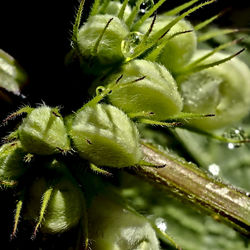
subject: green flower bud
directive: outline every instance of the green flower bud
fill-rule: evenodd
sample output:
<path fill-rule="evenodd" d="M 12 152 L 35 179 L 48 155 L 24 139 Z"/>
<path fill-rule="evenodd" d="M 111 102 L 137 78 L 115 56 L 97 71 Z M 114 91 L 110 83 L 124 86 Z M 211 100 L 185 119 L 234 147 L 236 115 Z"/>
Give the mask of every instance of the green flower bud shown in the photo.
<path fill-rule="evenodd" d="M 110 102 L 127 113 L 137 113 L 144 112 L 152 113 L 152 118 L 154 119 L 163 120 L 171 116 L 179 113 L 182 109 L 182 99 L 177 89 L 177 84 L 171 75 L 165 67 L 157 63 L 144 60 L 134 60 L 124 65 L 119 73 L 112 76 L 108 79 L 109 83 L 120 77 L 119 76 L 123 75 L 122 79 L 119 82 L 120 87 L 113 90 L 109 97 Z M 145 76 L 144 79 L 136 81 L 135 80 Z M 124 84 L 129 82 L 129 84 Z"/>
<path fill-rule="evenodd" d="M 123 5 L 119 2 L 115 1 L 110 1 L 105 9 L 105 14 L 107 14 L 111 15 L 116 16 L 118 15 L 120 10 L 122 6 Z M 124 11 L 124 19 L 126 20 L 131 13 L 131 7 L 128 5 L 126 5 L 126 7 Z"/>
<path fill-rule="evenodd" d="M 33 182 L 29 189 L 27 204 L 25 213 L 25 217 L 27 220 L 36 221 L 37 223 L 36 230 L 41 225 L 42 232 L 51 234 L 56 233 L 60 233 L 69 230 L 78 224 L 83 212 L 85 204 L 84 198 L 82 192 L 77 185 L 68 171 L 66 170 L 64 165 L 56 161 L 53 161 L 47 173 L 48 177 L 40 177 Z"/>
<path fill-rule="evenodd" d="M 180 84 L 181 93 L 184 99 L 184 112 L 201 113 L 205 114 L 207 113 L 211 113 L 215 114 L 215 117 L 211 117 L 199 120 L 194 120 L 190 123 L 199 128 L 206 130 L 212 130 L 221 128 L 232 124 L 239 121 L 248 114 L 250 102 L 250 71 L 246 64 L 236 58 L 235 58 L 227 62 L 201 71 L 187 76 L 182 76 L 177 79 Z M 211 63 L 225 58 L 228 55 L 221 53 L 215 54 L 205 61 L 207 63 Z M 194 58 L 194 60 L 209 52 L 204 50 L 203 50 L 197 52 Z"/>
<path fill-rule="evenodd" d="M 53 109 L 49 107 L 45 106 L 40 107 L 32 110 L 23 121 L 21 125 L 19 126 L 18 131 L 19 138 L 24 149 L 26 152 L 42 155 L 50 155 L 62 151 L 66 151 L 70 150 L 70 143 L 62 117 L 59 114 L 57 109 Z"/>
<path fill-rule="evenodd" d="M 160 250 L 159 244 L 155 232 L 148 221 L 144 217 L 132 212 L 113 200 L 106 197 L 98 196 L 93 199 L 93 200 L 91 205 L 89 209 L 89 236 L 92 241 L 91 247 L 96 250 L 101 250 L 105 249 L 109 250 L 113 249 L 120 250 Z"/>
<path fill-rule="evenodd" d="M 194 31 L 187 33 L 178 35 L 175 37 L 170 39 L 162 50 L 157 61 L 164 65 L 168 69 L 173 73 L 177 72 L 180 69 L 190 61 L 196 49 L 197 41 L 196 33 Z M 179 32 L 183 32 L 193 30 L 193 26 L 189 22 L 185 20 L 181 20 L 172 27 L 169 32 L 165 35 L 164 39 L 167 39 L 173 35 Z M 175 17 L 163 15 L 158 15 L 155 22 L 154 27 L 153 25 L 152 35 L 170 23 Z M 152 22 L 152 18 L 148 18 L 145 22 L 140 28 L 139 32 L 145 33 L 147 32 Z"/>
<path fill-rule="evenodd" d="M 79 33 L 78 43 L 79 49 L 84 61 L 87 73 L 97 74 L 105 68 L 121 62 L 125 59 L 121 51 L 121 44 L 122 40 L 126 37 L 129 32 L 124 22 L 117 17 L 110 15 L 95 15 L 90 17 L 86 23 L 80 28 Z M 105 31 L 105 27 L 109 22 L 108 26 Z"/>
<path fill-rule="evenodd" d="M 1 88 L 16 95 L 20 95 L 20 90 L 22 86 L 26 83 L 27 79 L 27 78 L 26 74 L 13 57 L 12 57 L 8 54 L 2 50 L 0 48 L 0 90 Z M 0 91 L 0 97 L 1 95 L 1 89 Z"/>
<path fill-rule="evenodd" d="M 5 182 L 9 183 L 17 181 L 22 175 L 26 172 L 27 168 L 24 163 L 24 158 L 26 153 L 23 150 L 19 142 L 12 142 L 14 143 L 9 143 L 5 144 L 0 147 L 0 182 L 6 183 Z"/>
<path fill-rule="evenodd" d="M 139 143 L 139 134 L 137 128 L 131 120 L 127 116 L 127 115 L 117 108 L 111 105 L 102 104 L 98 104 L 93 106 L 89 106 L 77 113 L 72 123 L 70 134 L 73 140 L 73 142 L 81 157 L 86 159 L 99 166 L 122 167 L 131 166 L 137 164 L 140 160 L 142 155 Z"/>

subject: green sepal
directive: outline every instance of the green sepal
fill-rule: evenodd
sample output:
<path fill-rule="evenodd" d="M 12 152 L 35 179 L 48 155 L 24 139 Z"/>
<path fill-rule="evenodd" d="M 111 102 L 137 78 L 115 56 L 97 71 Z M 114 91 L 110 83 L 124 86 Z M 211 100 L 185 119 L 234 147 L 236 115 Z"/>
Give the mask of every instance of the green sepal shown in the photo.
<path fill-rule="evenodd" d="M 106 176 L 111 176 L 112 174 L 106 170 L 103 169 L 97 166 L 92 163 L 90 163 L 90 167 L 91 169 L 94 173 Z"/>
<path fill-rule="evenodd" d="M 158 250 L 160 249 L 158 240 L 154 231 L 147 219 L 143 216 L 137 213 L 127 205 L 121 199 L 117 194 L 113 194 L 111 189 L 107 189 L 106 193 L 98 194 L 92 198 L 89 209 L 89 224 L 92 225 L 89 229 L 89 235 L 90 239 L 93 239 L 92 243 L 93 248 L 97 250 L 108 249 L 115 249 L 119 250 L 130 249 L 138 249 L 142 250 L 151 249 Z"/>
<path fill-rule="evenodd" d="M 191 59 L 196 49 L 197 45 L 197 39 L 196 34 L 193 30 L 193 26 L 187 20 L 181 19 L 176 23 L 175 22 L 178 17 L 168 16 L 163 14 L 158 16 L 155 22 L 151 36 L 150 35 L 149 40 L 153 38 L 156 34 L 169 25 L 169 30 L 166 31 L 157 41 L 146 56 L 145 58 L 154 61 L 156 61 L 162 64 L 169 70 L 174 73 L 179 69 L 185 66 Z M 146 34 L 150 26 L 152 18 L 150 18 L 142 25 L 139 31 Z"/>
<path fill-rule="evenodd" d="M 177 23 L 188 15 L 192 13 L 202 7 L 210 4 L 214 2 L 215 2 L 215 0 L 211 0 L 206 2 L 205 2 L 198 5 L 188 10 L 182 14 L 176 17 L 164 27 L 156 32 L 151 36 L 150 37 L 146 43 L 140 43 L 136 48 L 133 55 L 131 55 L 131 57 L 126 59 L 126 61 L 130 61 L 134 59 L 139 57 L 141 55 L 155 46 L 156 46 L 159 41 L 160 40 L 170 31 L 172 27 L 174 27 Z M 147 20 L 145 19 L 136 29 L 138 30 L 144 23 Z M 160 2 L 161 1 L 157 2 L 160 3 Z M 166 18 L 168 17 L 167 15 Z"/>
<path fill-rule="evenodd" d="M 141 152 L 139 142 L 139 134 L 135 125 L 124 112 L 111 105 L 101 104 L 88 105 L 88 103 L 77 112 L 71 126 L 70 135 L 74 145 L 80 156 L 88 160 L 98 166 L 119 167 L 117 168 L 135 165 L 141 158 Z"/>
<path fill-rule="evenodd" d="M 124 0 L 121 8 L 118 14 L 118 18 L 123 19 L 126 7 L 127 7 L 129 0 Z"/>
<path fill-rule="evenodd" d="M 206 33 L 198 35 L 198 39 L 197 37 L 198 42 L 205 42 L 210 39 L 212 39 L 218 36 L 221 36 L 233 33 L 236 33 L 242 31 L 239 29 L 212 29 L 211 31 L 207 31 Z"/>
<path fill-rule="evenodd" d="M 178 14 L 182 11 L 186 9 L 195 3 L 199 1 L 200 0 L 191 0 L 193 1 L 188 1 L 188 2 L 176 7 L 177 8 L 171 9 L 171 10 L 164 13 L 166 15 L 170 16 L 174 16 Z"/>
<path fill-rule="evenodd" d="M 207 26 L 215 20 L 223 15 L 228 9 L 227 9 L 223 11 L 222 11 L 219 13 L 215 15 L 200 23 L 195 26 L 194 27 L 195 31 L 201 30 L 202 29 Z"/>
<path fill-rule="evenodd" d="M 0 151 L 0 185 L 4 186 L 9 187 L 15 186 L 20 178 L 24 175 L 28 168 L 25 163 L 24 160 L 25 155 L 25 151 L 23 150 L 19 141 L 14 141 L 16 142 L 7 143 L 1 146 Z"/>
<path fill-rule="evenodd" d="M 79 29 L 81 21 L 82 14 L 84 6 L 85 0 L 81 0 L 77 13 L 73 27 L 72 35 L 71 40 L 72 40 L 72 44 L 73 48 L 78 50 L 78 39 Z"/>
<path fill-rule="evenodd" d="M 215 54 L 221 51 L 222 50 L 232 46 L 237 43 L 238 43 L 243 39 L 237 39 L 220 45 L 215 48 L 204 55 L 193 61 L 180 70 L 179 73 L 177 70 L 177 75 L 184 74 L 188 74 L 200 71 L 204 69 L 218 65 L 230 60 L 234 57 L 236 56 L 243 51 L 237 52 L 237 53 L 227 57 L 225 57 L 225 59 L 215 61 L 212 63 L 205 64 L 206 60 Z"/>
<path fill-rule="evenodd" d="M 182 123 L 178 122 L 167 122 L 154 120 L 142 118 L 140 118 L 139 117 L 138 122 L 142 123 L 147 124 L 158 126 L 166 127 L 170 128 L 177 127 L 182 125 Z"/>
<path fill-rule="evenodd" d="M 183 98 L 184 104 L 183 112 L 214 114 L 216 116 L 203 119 L 197 119 L 190 121 L 189 125 L 205 131 L 209 131 L 218 129 L 232 125 L 239 121 L 249 113 L 250 95 L 250 71 L 247 65 L 237 58 L 231 58 L 236 55 L 229 55 L 222 53 L 213 53 L 213 51 L 205 50 L 200 50 L 196 52 L 193 62 L 212 54 L 209 58 L 195 66 L 196 71 L 186 75 L 185 74 L 177 78 Z"/>
<path fill-rule="evenodd" d="M 15 119 L 17 117 L 23 114 L 28 114 L 32 112 L 34 108 L 32 108 L 29 106 L 25 106 L 20 108 L 16 111 L 17 112 L 12 113 L 5 118 L 2 123 L 5 124 L 7 124 L 9 120 Z"/>
<path fill-rule="evenodd" d="M 88 74 L 99 75 L 109 68 L 116 66 L 120 64 L 124 61 L 124 57 L 121 50 L 121 43 L 123 39 L 127 36 L 129 32 L 127 27 L 122 20 L 115 16 L 106 14 L 102 15 L 98 14 L 90 17 L 81 27 L 79 30 L 78 39 L 78 46 L 83 70 Z M 111 18 L 112 22 L 110 23 Z"/>
<path fill-rule="evenodd" d="M 139 29 L 142 24 L 159 8 L 166 0 L 159 0 L 156 4 L 151 7 L 139 20 L 132 26 L 131 30 L 135 30 L 134 31 Z"/>
<path fill-rule="evenodd" d="M 18 137 L 20 141 L 22 146 L 26 152 L 41 155 L 49 155 L 61 152 L 66 152 L 70 150 L 70 143 L 64 122 L 57 108 L 51 108 L 44 105 L 32 110 L 22 122 L 18 129 Z"/>
<path fill-rule="evenodd" d="M 146 113 L 151 114 L 149 119 L 160 120 L 165 120 L 169 117 L 179 113 L 182 108 L 182 99 L 178 91 L 176 82 L 167 69 L 163 66 L 157 63 L 144 60 L 133 60 L 122 67 L 119 72 L 110 76 L 105 82 L 113 82 L 121 76 L 123 76 L 120 80 L 118 84 L 117 83 L 108 96 L 109 101 L 114 105 L 118 107 L 128 114 L 139 113 Z"/>
<path fill-rule="evenodd" d="M 101 0 L 94 0 L 94 2 L 91 8 L 91 12 L 90 10 L 89 16 L 93 16 L 98 14 L 98 10 L 99 10 L 101 4 Z"/>
<path fill-rule="evenodd" d="M 85 205 L 85 200 L 82 191 L 73 177 L 67 168 L 63 163 L 56 160 L 52 160 L 44 163 L 44 170 L 42 175 L 33 181 L 29 187 L 29 191 L 27 194 L 26 207 L 24 215 L 26 220 L 29 220 L 36 223 L 33 236 L 35 238 L 38 228 L 44 233 L 55 234 L 62 233 L 71 229 L 79 224 L 82 217 L 84 217 L 83 212 Z"/>
<path fill-rule="evenodd" d="M 21 211 L 23 207 L 23 199 L 21 199 L 17 201 L 15 213 L 14 219 L 14 223 L 13 230 L 11 235 L 11 239 L 13 239 L 16 235 L 18 224 L 20 220 L 21 215 Z"/>
<path fill-rule="evenodd" d="M 131 27 L 139 11 L 140 7 L 140 6 L 144 0 L 137 0 L 136 3 L 136 4 L 133 8 L 131 13 L 128 17 L 126 21 L 126 24 L 129 28 L 131 31 Z"/>
<path fill-rule="evenodd" d="M 44 218 L 45 212 L 46 210 L 50 199 L 53 191 L 53 188 L 52 187 L 48 187 L 48 189 L 44 192 L 42 197 L 41 200 L 41 205 L 40 212 L 37 224 L 36 224 L 33 235 L 32 237 L 35 238 L 36 236 L 37 231 L 42 222 L 42 221 Z"/>

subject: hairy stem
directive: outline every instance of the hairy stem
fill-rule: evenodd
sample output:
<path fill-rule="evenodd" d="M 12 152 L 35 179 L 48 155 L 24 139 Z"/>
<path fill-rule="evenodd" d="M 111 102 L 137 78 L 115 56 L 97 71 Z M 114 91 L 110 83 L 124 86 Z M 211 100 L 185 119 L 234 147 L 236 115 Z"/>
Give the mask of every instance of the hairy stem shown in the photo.
<path fill-rule="evenodd" d="M 167 153 L 160 150 L 146 143 L 142 143 L 142 149 L 145 156 L 145 160 L 156 165 L 165 165 L 165 168 L 156 168 L 141 166 L 132 169 L 132 173 L 140 176 L 158 185 L 174 195 L 193 204 L 197 207 L 205 211 L 216 220 L 226 223 L 238 231 L 245 235 L 250 236 L 250 199 L 245 193 L 238 190 L 234 187 L 223 183 L 213 178 L 199 169 L 193 164 L 175 158 Z"/>

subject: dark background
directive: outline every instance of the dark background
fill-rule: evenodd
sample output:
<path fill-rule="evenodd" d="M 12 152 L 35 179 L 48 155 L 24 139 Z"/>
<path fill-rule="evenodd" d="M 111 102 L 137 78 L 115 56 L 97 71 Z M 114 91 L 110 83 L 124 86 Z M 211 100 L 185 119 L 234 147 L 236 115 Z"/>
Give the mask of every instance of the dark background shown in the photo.
<path fill-rule="evenodd" d="M 23 93 L 28 98 L 24 99 L 13 96 L 13 103 L 8 103 L 0 102 L 0 120 L 9 112 L 14 111 L 22 104 L 31 104 L 32 106 L 43 101 L 48 105 L 54 106 L 58 105 L 63 106 L 62 112 L 66 113 L 79 108 L 86 100 L 88 79 L 83 77 L 76 68 L 65 68 L 64 61 L 65 56 L 70 49 L 70 41 L 72 25 L 78 4 L 78 0 L 54 1 L 1 1 L 0 8 L 0 48 L 4 50 L 17 59 L 29 75 L 29 84 L 24 88 Z M 188 17 L 194 21 L 203 20 L 216 14 L 220 11 L 226 8 L 231 7 L 230 11 L 216 21 L 217 25 L 229 27 L 250 27 L 250 3 L 246 0 L 218 0 L 217 2 L 200 10 Z M 4 241 L 8 242 L 12 226 L 14 211 L 14 203 L 9 198 L 12 194 L 8 191 L 0 192 L 0 217 L 2 233 L 0 231 L 2 248 Z M 32 243 L 29 239 L 31 233 L 24 228 L 20 228 L 17 239 L 11 242 L 5 249 L 28 249 L 29 245 L 34 249 L 40 248 L 39 243 L 44 242 L 42 238 L 38 241 Z M 181 0 L 172 1 L 168 0 L 161 9 L 168 9 L 185 2 Z M 62 240 L 62 238 L 53 237 L 53 244 Z M 87 1 L 86 7 L 85 18 L 87 12 L 90 1 Z M 0 128 L 0 134 L 6 132 L 6 128 Z M 39 249 L 47 249 L 45 246 Z M 3 223 L 6 218 L 7 224 Z M 50 249 L 53 249 L 52 244 Z"/>

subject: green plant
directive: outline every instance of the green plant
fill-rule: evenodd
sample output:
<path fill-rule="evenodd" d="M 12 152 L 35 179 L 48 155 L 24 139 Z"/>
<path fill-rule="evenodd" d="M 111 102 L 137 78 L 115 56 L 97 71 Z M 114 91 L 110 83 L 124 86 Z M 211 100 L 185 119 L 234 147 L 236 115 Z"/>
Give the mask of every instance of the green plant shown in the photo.
<path fill-rule="evenodd" d="M 105 104 L 94 104 L 92 105 L 87 105 L 80 111 L 76 113 L 69 130 L 69 133 L 77 150 L 82 157 L 97 165 L 113 167 L 121 167 L 132 166 L 140 162 L 142 156 L 139 143 L 139 133 L 136 127 L 128 117 L 119 109 L 113 106 Z"/>
<path fill-rule="evenodd" d="M 121 204 L 120 197 L 116 195 L 114 195 L 112 190 L 108 190 L 107 194 L 100 194 L 94 197 L 91 201 L 89 217 L 90 223 L 92 226 L 90 229 L 90 239 L 92 239 L 92 245 L 94 249 L 155 249 L 155 250 L 159 249 L 159 243 L 154 230 L 146 218 L 138 214 L 132 209 Z"/>
<path fill-rule="evenodd" d="M 27 112 L 27 116 L 19 127 L 17 131 L 17 139 L 20 140 L 22 147 L 26 152 L 33 153 L 40 155 L 50 155 L 59 152 L 66 151 L 70 150 L 70 144 L 69 140 L 63 120 L 57 108 L 52 109 L 51 107 L 42 106 L 35 109 L 30 108 L 26 107 L 18 111 L 17 113 Z M 15 136 L 12 134 L 13 138 Z"/>
<path fill-rule="evenodd" d="M 176 23 L 173 27 L 163 39 L 165 39 L 165 45 L 162 49 L 160 54 L 158 55 L 157 59 L 153 57 L 152 59 L 155 60 L 155 59 L 164 65 L 168 69 L 173 73 L 177 72 L 188 63 L 191 59 L 196 49 L 197 44 L 197 40 L 196 33 L 191 31 L 195 28 L 186 20 L 181 20 Z M 152 35 L 158 31 L 166 26 L 177 17 L 167 14 L 157 16 L 157 18 L 153 28 Z M 152 18 L 148 18 L 140 28 L 141 33 L 146 33 L 150 26 L 152 22 Z M 184 33 L 176 37 L 171 37 L 174 35 L 179 34 Z M 183 32 L 186 31 L 187 33 Z M 151 57 L 148 58 L 151 59 Z"/>
<path fill-rule="evenodd" d="M 122 76 L 119 82 L 119 87 L 113 90 L 111 94 L 108 96 L 110 103 L 122 109 L 131 116 L 145 116 L 147 115 L 153 119 L 164 120 L 171 116 L 178 115 L 182 109 L 182 99 L 177 89 L 177 85 L 171 74 L 167 70 L 163 65 L 145 60 L 133 60 L 123 66 L 119 72 L 107 79 L 107 82 L 111 82 Z M 143 77 L 145 79 L 139 79 Z M 136 81 L 137 79 L 141 80 Z"/>
<path fill-rule="evenodd" d="M 82 70 L 91 82 L 90 93 L 96 92 L 93 98 L 75 112 L 62 117 L 58 108 L 51 108 L 45 105 L 35 108 L 25 106 L 5 119 L 6 123 L 13 118 L 26 114 L 16 130 L 6 137 L 7 142 L 1 147 L 0 165 L 0 184 L 6 188 L 13 188 L 17 200 L 12 237 L 16 234 L 21 215 L 34 226 L 33 239 L 40 227 L 43 233 L 53 234 L 71 230 L 77 227 L 78 237 L 74 247 L 87 249 L 92 246 L 96 249 L 159 249 L 158 235 L 163 247 L 167 245 L 177 248 L 181 245 L 191 249 L 185 241 L 178 239 L 177 244 L 165 231 L 166 223 L 159 220 L 166 212 L 152 202 L 154 195 L 153 188 L 134 180 L 126 171 L 142 177 L 205 210 L 215 218 L 225 222 L 245 235 L 249 235 L 249 198 L 246 192 L 240 191 L 213 178 L 180 156 L 182 152 L 175 150 L 173 141 L 181 143 L 197 163 L 205 162 L 197 152 L 203 148 L 208 149 L 202 139 L 199 146 L 195 148 L 195 143 L 200 141 L 190 131 L 220 140 L 238 147 L 250 140 L 241 132 L 220 137 L 219 131 L 207 131 L 231 125 L 247 115 L 249 100 L 249 69 L 240 61 L 234 58 L 238 53 L 222 56 L 219 51 L 229 46 L 228 42 L 192 59 L 196 49 L 196 31 L 207 25 L 213 18 L 197 25 L 191 33 L 192 27 L 184 18 L 196 10 L 215 1 L 205 2 L 190 8 L 197 0 L 190 1 L 158 17 L 154 12 L 166 1 L 160 0 L 154 5 L 149 1 L 138 1 L 130 6 L 126 0 L 121 4 L 111 1 L 101 1 L 95 0 L 85 23 L 81 27 L 81 17 L 85 1 L 81 1 L 72 32 L 72 49 L 66 57 L 66 62 L 69 67 L 72 62 L 78 61 Z M 144 217 L 128 206 L 126 198 L 134 198 L 133 206 L 157 215 L 157 219 Z M 193 101 L 197 83 L 195 79 L 200 77 L 206 82 L 197 92 L 197 99 Z M 219 116 L 217 106 L 220 99 L 227 104 L 222 116 Z M 106 188 L 111 174 L 117 182 L 110 188 Z M 147 125 L 164 127 L 164 133 L 157 132 Z M 240 78 L 244 87 L 238 89 L 237 82 Z M 127 186 L 130 180 L 134 183 L 130 191 Z M 207 103 L 216 103 L 207 110 Z M 229 77 L 224 71 L 231 71 Z M 212 75 L 203 79 L 204 74 Z M 145 189 L 147 193 L 139 193 Z M 97 178 L 96 173 L 102 176 Z"/>
<path fill-rule="evenodd" d="M 1 79 L 0 84 L 0 95 L 1 99 L 5 99 L 6 101 L 10 102 L 9 92 L 15 95 L 21 95 L 21 89 L 27 82 L 27 75 L 14 58 L 12 57 L 7 53 L 1 49 L 0 52 L 0 75 Z"/>
<path fill-rule="evenodd" d="M 85 201 L 82 192 L 64 164 L 58 161 L 54 160 L 50 162 L 45 163 L 43 167 L 43 175 L 32 181 L 27 192 L 27 204 L 25 211 L 25 219 L 30 220 L 37 223 L 34 230 L 34 237 L 40 225 L 43 232 L 53 234 L 62 232 L 77 225 L 82 217 L 82 212 L 85 208 Z M 40 202 L 42 203 L 40 208 Z"/>
<path fill-rule="evenodd" d="M 249 80 L 250 74 L 248 66 L 238 59 L 235 58 L 230 61 L 209 69 L 206 69 L 190 75 L 180 77 L 177 81 L 179 82 L 182 95 L 184 99 L 184 111 L 198 113 L 198 112 L 207 113 L 214 113 L 216 116 L 206 120 L 194 122 L 198 128 L 201 128 L 207 130 L 212 130 L 227 126 L 240 120 L 248 114 L 250 87 Z M 215 55 L 211 56 L 207 62 L 211 63 L 217 60 L 221 60 L 227 56 L 221 53 L 216 53 Z M 196 55 L 193 59 L 194 61 L 198 58 L 206 55 L 209 51 L 197 51 Z"/>

